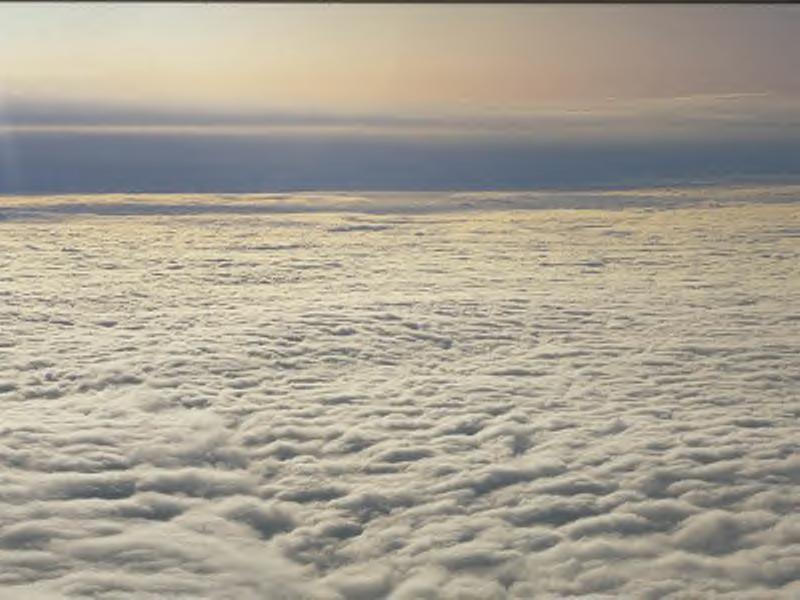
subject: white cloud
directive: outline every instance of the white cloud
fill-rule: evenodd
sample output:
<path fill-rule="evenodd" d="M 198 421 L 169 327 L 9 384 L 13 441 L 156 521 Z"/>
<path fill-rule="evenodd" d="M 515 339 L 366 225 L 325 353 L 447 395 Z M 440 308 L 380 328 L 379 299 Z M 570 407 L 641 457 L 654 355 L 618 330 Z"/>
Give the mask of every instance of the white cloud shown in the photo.
<path fill-rule="evenodd" d="M 254 203 L 262 212 L 192 210 L 181 216 L 164 215 L 178 200 L 158 197 L 141 207 L 132 199 L 105 196 L 76 209 L 74 199 L 5 199 L 0 230 L 0 469 L 0 598 L 4 597 L 430 599 L 565 597 L 791 597 L 797 594 L 798 497 L 796 312 L 797 212 L 790 188 L 757 192 L 770 201 L 748 203 L 753 190 L 656 190 L 571 197 L 575 203 L 619 202 L 613 210 L 544 210 L 545 194 L 430 195 L 410 198 L 411 209 L 400 211 L 402 196 L 199 198 L 199 206 Z M 443 211 L 439 203 L 486 200 L 490 211 Z M 281 214 L 274 206 L 307 206 L 319 200 L 326 210 Z M 84 214 L 135 205 L 127 217 Z M 23 211 L 51 212 L 48 219 L 23 218 Z M 538 210 L 496 210 L 509 204 Z"/>

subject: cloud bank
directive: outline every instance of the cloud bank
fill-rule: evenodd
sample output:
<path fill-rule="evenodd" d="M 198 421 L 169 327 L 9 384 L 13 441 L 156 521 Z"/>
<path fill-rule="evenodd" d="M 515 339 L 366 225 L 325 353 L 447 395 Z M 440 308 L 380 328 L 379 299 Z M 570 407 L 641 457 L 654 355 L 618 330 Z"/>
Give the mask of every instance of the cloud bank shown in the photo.
<path fill-rule="evenodd" d="M 1 193 L 262 192 L 332 189 L 343 190 L 453 190 L 612 187 L 686 183 L 699 179 L 726 183 L 768 177 L 789 180 L 800 170 L 797 99 L 763 92 L 632 101 L 626 100 L 525 111 L 470 114 L 449 113 L 408 115 L 173 111 L 112 106 L 15 101 L 0 112 Z"/>
<path fill-rule="evenodd" d="M 591 597 L 678 598 L 690 596 L 790 598 L 798 594 L 798 364 L 797 207 L 789 202 L 622 210 L 450 212 L 419 214 L 148 214 L 0 220 L 0 590 L 8 598 L 279 598 L 362 599 Z"/>

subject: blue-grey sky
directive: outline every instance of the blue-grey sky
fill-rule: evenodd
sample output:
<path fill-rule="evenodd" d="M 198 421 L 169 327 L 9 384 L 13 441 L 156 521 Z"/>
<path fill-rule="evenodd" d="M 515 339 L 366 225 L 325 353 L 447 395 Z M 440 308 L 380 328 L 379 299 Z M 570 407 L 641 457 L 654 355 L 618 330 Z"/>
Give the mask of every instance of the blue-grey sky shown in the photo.
<path fill-rule="evenodd" d="M 800 10 L 793 6 L 475 5 L 239 5 L 5 4 L 0 7 L 0 193 L 246 191 L 301 189 L 459 189 L 620 186 L 708 180 L 791 179 L 800 171 L 800 75 L 793 64 L 800 55 Z"/>

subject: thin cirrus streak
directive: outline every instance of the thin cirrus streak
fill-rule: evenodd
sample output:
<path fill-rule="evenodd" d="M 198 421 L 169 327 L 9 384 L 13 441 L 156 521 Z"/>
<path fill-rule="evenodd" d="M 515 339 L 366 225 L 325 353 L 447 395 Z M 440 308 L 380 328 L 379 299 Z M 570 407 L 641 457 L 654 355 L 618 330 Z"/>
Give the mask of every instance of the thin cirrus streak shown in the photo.
<path fill-rule="evenodd" d="M 43 131 L 74 133 L 112 132 L 124 133 L 197 132 L 257 135 L 275 131 L 322 133 L 328 130 L 336 132 L 402 134 L 422 136 L 446 132 L 465 135 L 475 133 L 505 136 L 534 136 L 552 139 L 580 136 L 589 139 L 620 139 L 645 136 L 654 141 L 676 137 L 715 137 L 733 133 L 797 135 L 800 119 L 797 97 L 777 94 L 745 92 L 734 94 L 704 94 L 673 98 L 611 99 L 589 103 L 565 103 L 522 110 L 390 113 L 380 112 L 222 111 L 172 110 L 90 103 L 7 102 L 0 118 L 0 131 L 34 132 Z"/>

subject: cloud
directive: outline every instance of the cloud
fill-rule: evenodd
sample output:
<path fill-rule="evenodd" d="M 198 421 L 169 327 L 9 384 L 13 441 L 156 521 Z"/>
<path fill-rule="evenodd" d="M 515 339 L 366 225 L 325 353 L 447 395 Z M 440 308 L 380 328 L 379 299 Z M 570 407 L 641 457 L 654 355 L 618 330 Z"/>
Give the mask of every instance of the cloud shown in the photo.
<path fill-rule="evenodd" d="M 790 179 L 796 174 L 800 126 L 797 98 L 763 92 L 600 102 L 523 111 L 423 114 L 219 113 L 87 105 L 16 103 L 0 115 L 0 149 L 6 149 L 8 175 L 0 183 L 0 193 L 51 193 L 178 192 L 240 193 L 282 190 L 458 190 L 550 188 L 555 189 L 685 182 L 695 180 L 730 181 L 768 177 Z"/>
<path fill-rule="evenodd" d="M 257 136 L 272 135 L 366 135 L 430 137 L 444 136 L 488 138 L 497 137 L 534 137 L 551 141 L 570 139 L 577 135 L 585 140 L 600 139 L 608 142 L 638 135 L 664 139 L 674 136 L 706 136 L 718 134 L 727 127 L 746 128 L 780 134 L 800 126 L 799 114 L 795 97 L 765 92 L 743 92 L 669 97 L 610 99 L 580 104 L 570 102 L 519 110 L 480 112 L 379 113 L 269 112 L 242 111 L 234 112 L 132 107 L 114 105 L 32 101 L 6 102 L 0 127 L 21 133 L 38 131 L 46 133 L 153 135 L 161 134 Z"/>
<path fill-rule="evenodd" d="M 0 355 L 0 407 L 0 591 L 10 597 L 363 599 L 588 597 L 791 597 L 797 593 L 798 495 L 796 339 L 798 323 L 792 287 L 797 255 L 797 187 L 710 187 L 562 193 L 516 192 L 417 194 L 330 193 L 179 197 L 5 198 L 0 213 Z"/>

